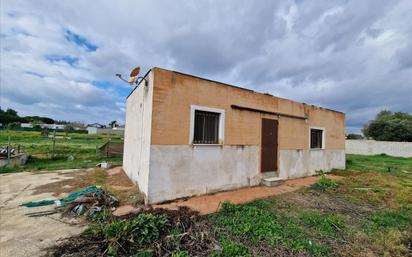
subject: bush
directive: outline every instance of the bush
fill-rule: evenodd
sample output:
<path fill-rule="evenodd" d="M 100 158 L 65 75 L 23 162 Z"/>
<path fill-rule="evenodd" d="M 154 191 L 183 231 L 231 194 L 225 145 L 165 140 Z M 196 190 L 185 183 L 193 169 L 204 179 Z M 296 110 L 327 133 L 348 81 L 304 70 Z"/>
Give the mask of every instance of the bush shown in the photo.
<path fill-rule="evenodd" d="M 335 188 L 338 186 L 338 182 L 335 180 L 328 178 L 327 179 L 325 175 L 321 175 L 323 176 L 315 183 L 310 187 L 316 190 L 324 191 L 328 189 L 329 188 Z"/>

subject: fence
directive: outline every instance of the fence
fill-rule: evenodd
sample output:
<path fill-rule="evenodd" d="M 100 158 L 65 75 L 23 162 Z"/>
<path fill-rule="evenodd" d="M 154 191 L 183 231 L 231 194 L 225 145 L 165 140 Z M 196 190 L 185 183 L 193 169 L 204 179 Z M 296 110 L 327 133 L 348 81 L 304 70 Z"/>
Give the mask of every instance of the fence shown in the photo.
<path fill-rule="evenodd" d="M 382 153 L 393 156 L 404 157 L 412 157 L 412 142 L 392 142 L 386 141 L 364 140 L 346 140 L 345 145 L 346 143 L 346 154 L 350 154 L 373 155 L 382 154 Z"/>
<path fill-rule="evenodd" d="M 123 149 L 124 145 L 123 142 L 108 142 L 99 148 L 99 149 L 101 153 L 107 157 L 123 156 Z"/>

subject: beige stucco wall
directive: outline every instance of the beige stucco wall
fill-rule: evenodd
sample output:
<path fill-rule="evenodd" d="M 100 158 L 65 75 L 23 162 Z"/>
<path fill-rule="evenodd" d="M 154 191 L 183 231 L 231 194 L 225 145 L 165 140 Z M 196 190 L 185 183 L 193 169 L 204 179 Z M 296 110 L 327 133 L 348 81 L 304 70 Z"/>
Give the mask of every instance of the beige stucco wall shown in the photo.
<path fill-rule="evenodd" d="M 225 109 L 225 134 L 224 145 L 260 145 L 261 117 L 279 119 L 279 149 L 309 149 L 308 135 L 310 126 L 322 127 L 326 130 L 325 139 L 327 149 L 344 149 L 345 145 L 345 117 L 343 113 L 333 111 L 280 98 L 230 86 L 154 67 L 155 78 L 154 87 L 152 130 L 151 143 L 159 145 L 187 145 L 189 141 L 190 105 L 196 105 Z M 293 115 L 310 117 L 307 121 L 286 117 L 247 111 L 231 109 L 232 104 L 274 112 L 279 112 Z"/>

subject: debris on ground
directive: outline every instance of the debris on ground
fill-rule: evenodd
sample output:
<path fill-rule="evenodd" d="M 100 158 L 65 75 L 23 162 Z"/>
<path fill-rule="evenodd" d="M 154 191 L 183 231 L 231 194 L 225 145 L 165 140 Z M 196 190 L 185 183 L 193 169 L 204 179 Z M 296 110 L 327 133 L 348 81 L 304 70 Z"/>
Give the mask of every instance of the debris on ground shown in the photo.
<path fill-rule="evenodd" d="M 87 213 L 88 218 L 92 216 L 96 213 L 101 211 L 104 209 L 111 209 L 117 207 L 119 202 L 117 198 L 109 194 L 101 188 L 94 185 L 86 188 L 82 190 L 70 193 L 67 197 L 56 200 L 44 200 L 32 202 L 28 202 L 21 204 L 21 206 L 30 207 L 28 208 L 51 205 L 55 204 L 57 208 L 54 210 L 39 212 L 29 213 L 28 216 L 32 217 L 49 215 L 60 211 L 67 215 L 76 216 L 80 216 Z"/>
<path fill-rule="evenodd" d="M 103 169 L 110 169 L 112 166 L 113 165 L 109 162 L 105 162 L 106 161 L 96 164 L 96 167 L 101 167 Z"/>
<path fill-rule="evenodd" d="M 186 252 L 192 256 L 207 256 L 219 246 L 211 225 L 204 217 L 198 215 L 198 212 L 192 210 L 186 207 L 181 207 L 177 210 L 143 208 L 139 209 L 139 213 L 135 213 L 120 217 L 110 216 L 105 220 L 90 228 L 80 235 L 62 240 L 59 244 L 48 249 L 46 256 L 72 257 L 81 256 L 90 257 L 97 256 L 176 256 L 172 254 L 178 249 L 181 252 Z"/>

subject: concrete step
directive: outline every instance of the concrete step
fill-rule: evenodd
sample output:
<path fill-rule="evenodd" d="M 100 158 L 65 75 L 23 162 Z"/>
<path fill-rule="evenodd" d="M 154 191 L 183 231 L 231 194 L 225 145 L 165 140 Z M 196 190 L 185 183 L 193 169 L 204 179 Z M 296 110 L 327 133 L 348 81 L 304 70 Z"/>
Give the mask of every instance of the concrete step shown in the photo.
<path fill-rule="evenodd" d="M 271 177 L 269 178 L 263 178 L 261 182 L 261 184 L 266 185 L 264 186 L 272 187 L 281 185 L 284 181 L 282 178 L 276 177 Z"/>
<path fill-rule="evenodd" d="M 263 178 L 265 178 L 278 177 L 279 175 L 277 171 L 266 171 L 268 172 L 263 172 L 262 175 Z"/>

